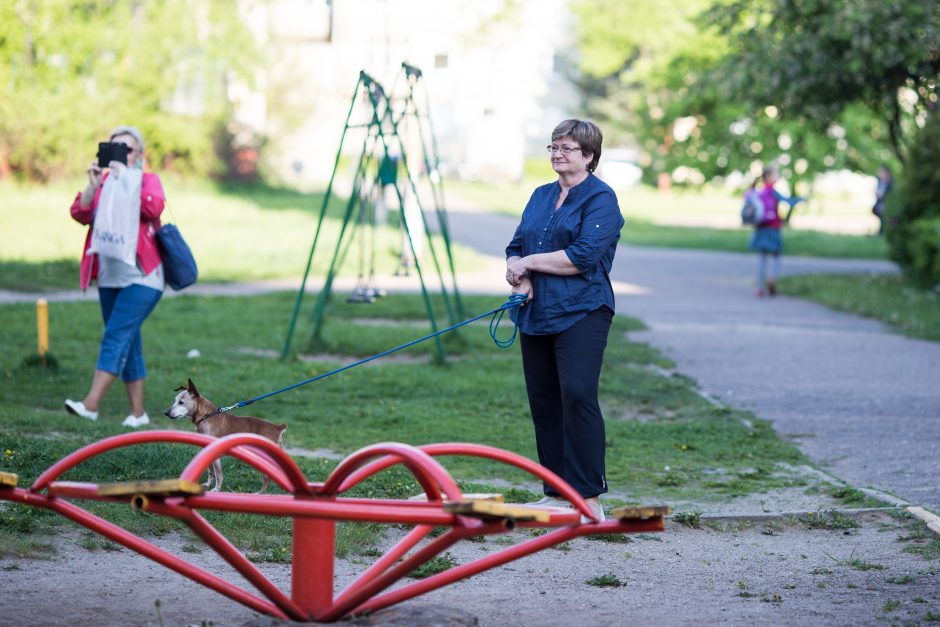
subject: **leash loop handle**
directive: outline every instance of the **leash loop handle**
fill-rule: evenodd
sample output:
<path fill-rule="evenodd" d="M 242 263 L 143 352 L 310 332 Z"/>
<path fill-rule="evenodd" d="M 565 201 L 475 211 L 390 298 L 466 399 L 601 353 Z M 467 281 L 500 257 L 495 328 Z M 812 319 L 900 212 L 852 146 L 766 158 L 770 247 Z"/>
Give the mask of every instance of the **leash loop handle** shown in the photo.
<path fill-rule="evenodd" d="M 514 309 L 524 304 L 527 300 L 526 294 L 512 294 L 504 305 L 499 310 L 495 312 L 490 322 L 489 329 L 490 335 L 496 345 L 501 348 L 508 348 L 512 346 L 517 336 L 518 330 L 518 326 L 514 321 L 512 334 L 509 338 L 502 340 L 498 338 L 497 332 L 506 311 L 510 309 Z"/>

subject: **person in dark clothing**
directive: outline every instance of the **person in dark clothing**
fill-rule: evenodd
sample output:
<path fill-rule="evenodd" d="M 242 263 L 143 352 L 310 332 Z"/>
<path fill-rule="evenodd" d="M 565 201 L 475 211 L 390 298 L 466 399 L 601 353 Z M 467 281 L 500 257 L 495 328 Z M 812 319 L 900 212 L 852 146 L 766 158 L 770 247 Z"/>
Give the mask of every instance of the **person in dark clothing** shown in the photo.
<path fill-rule="evenodd" d="M 872 210 L 873 214 L 877 216 L 879 220 L 879 235 L 883 235 L 885 228 L 885 205 L 886 197 L 893 187 L 893 177 L 890 170 L 887 165 L 881 165 L 878 172 L 875 200 Z"/>
<path fill-rule="evenodd" d="M 605 518 L 598 496 L 608 491 L 605 473 L 605 429 L 598 399 L 598 382 L 615 305 L 609 274 L 624 221 L 614 191 L 594 175 L 601 153 L 602 133 L 592 121 L 566 120 L 554 129 L 548 149 L 557 181 L 536 188 L 526 206 L 521 220 L 506 251 L 507 263 L 506 279 L 514 293 L 527 295 L 527 301 L 516 314 L 519 329 L 524 373 L 540 463 L 564 479 L 587 500 L 599 521 Z M 544 486 L 545 498 L 534 505 L 567 506 L 551 488 Z"/>

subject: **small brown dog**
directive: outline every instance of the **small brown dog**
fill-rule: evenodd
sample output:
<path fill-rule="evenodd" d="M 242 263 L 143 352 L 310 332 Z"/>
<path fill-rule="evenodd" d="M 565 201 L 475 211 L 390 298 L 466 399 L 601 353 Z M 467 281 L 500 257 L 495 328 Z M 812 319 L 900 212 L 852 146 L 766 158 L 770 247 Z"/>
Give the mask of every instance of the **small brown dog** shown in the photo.
<path fill-rule="evenodd" d="M 192 380 L 188 379 L 187 386 L 182 386 L 176 389 L 178 393 L 172 406 L 165 411 L 165 415 L 174 420 L 187 417 L 191 418 L 196 427 L 197 432 L 219 438 L 235 433 L 252 433 L 260 435 L 274 442 L 283 449 L 283 434 L 287 427 L 287 424 L 275 425 L 261 418 L 246 416 L 236 416 L 225 412 L 217 413 L 218 407 L 200 394 Z M 222 471 L 221 462 L 217 459 L 210 465 L 208 482 L 202 485 L 207 488 L 214 484 L 210 491 L 219 491 L 222 483 Z M 270 478 L 263 474 L 262 493 L 267 487 Z"/>

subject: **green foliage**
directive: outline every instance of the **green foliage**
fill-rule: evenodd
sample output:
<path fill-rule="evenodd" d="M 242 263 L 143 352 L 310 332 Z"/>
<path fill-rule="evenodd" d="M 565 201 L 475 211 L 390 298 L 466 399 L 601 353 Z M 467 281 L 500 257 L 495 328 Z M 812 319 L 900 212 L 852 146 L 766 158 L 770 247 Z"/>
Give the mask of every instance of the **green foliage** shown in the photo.
<path fill-rule="evenodd" d="M 917 220 L 911 225 L 909 231 L 910 236 L 908 247 L 911 253 L 911 263 L 906 269 L 910 277 L 922 285 L 929 287 L 940 283 L 940 217 Z"/>
<path fill-rule="evenodd" d="M 698 511 L 693 511 L 689 512 L 680 512 L 673 515 L 672 520 L 677 523 L 681 524 L 688 527 L 697 529 L 701 528 L 701 518 L 702 512 Z"/>
<path fill-rule="evenodd" d="M 587 585 L 599 587 L 621 587 L 626 585 L 626 582 L 622 581 L 615 574 L 609 573 L 584 580 Z"/>
<path fill-rule="evenodd" d="M 0 176 L 11 174 L 19 178 L 45 180 L 84 171 L 97 146 L 118 123 L 139 125 L 145 138 L 148 161 L 155 168 L 205 174 L 214 168 L 212 132 L 225 115 L 227 81 L 234 79 L 250 81 L 252 69 L 261 58 L 240 12 L 228 0 L 155 0 L 147 2 L 88 2 L 81 0 L 59 0 L 55 2 L 7 2 L 0 4 L 0 82 L 6 90 L 0 101 Z"/>
<path fill-rule="evenodd" d="M 442 554 L 434 557 L 409 573 L 407 576 L 414 579 L 423 579 L 447 570 L 457 565 L 456 559 L 450 554 L 446 552 Z"/>
<path fill-rule="evenodd" d="M 940 117 L 935 113 L 926 117 L 926 122 L 909 151 L 910 158 L 901 178 L 900 184 L 888 198 L 888 225 L 887 234 L 892 258 L 900 264 L 906 275 L 921 285 L 929 287 L 940 283 Z"/>
<path fill-rule="evenodd" d="M 627 2 L 616 0 L 578 0 L 570 6 L 576 18 L 577 58 L 573 63 L 572 78 L 583 94 L 586 114 L 604 124 L 606 144 L 621 142 L 637 134 L 646 122 L 634 113 L 643 104 L 650 86 L 663 62 L 679 48 L 711 49 L 714 42 L 702 42 L 691 19 L 709 4 L 708 0 L 643 0 Z"/>
<path fill-rule="evenodd" d="M 879 163 L 902 158 L 906 137 L 929 104 L 935 102 L 940 61 L 935 43 L 940 39 L 940 4 L 861 0 L 794 2 L 787 0 L 742 0 L 687 2 L 618 2 L 614 0 L 583 0 L 573 5 L 581 54 L 576 81 L 584 90 L 586 111 L 623 135 L 632 135 L 643 150 L 647 176 L 651 181 L 660 171 L 677 175 L 680 183 L 696 184 L 735 171 L 756 173 L 762 164 L 777 162 L 785 179 L 808 178 L 821 171 L 843 167 L 872 172 Z"/>
<path fill-rule="evenodd" d="M 728 40 L 732 53 L 725 58 L 715 76 L 736 96 L 759 106 L 774 105 L 787 114 L 792 113 L 826 127 L 851 104 L 863 104 L 885 122 L 895 154 L 902 157 L 904 130 L 911 130 L 915 114 L 935 102 L 940 61 L 935 45 L 940 38 L 940 5 L 934 2 L 885 2 L 881 0 L 839 0 L 796 2 L 788 0 L 735 0 L 715 4 L 704 19 Z M 907 109 L 898 96 L 901 89 L 907 90 Z"/>

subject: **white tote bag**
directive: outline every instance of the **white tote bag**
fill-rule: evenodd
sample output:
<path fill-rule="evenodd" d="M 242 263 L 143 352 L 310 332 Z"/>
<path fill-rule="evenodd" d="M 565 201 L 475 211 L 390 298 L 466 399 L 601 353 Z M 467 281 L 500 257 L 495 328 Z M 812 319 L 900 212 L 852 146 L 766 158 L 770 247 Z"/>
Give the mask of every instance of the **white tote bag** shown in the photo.
<path fill-rule="evenodd" d="M 105 180 L 96 210 L 92 232 L 92 240 L 87 254 L 97 254 L 122 261 L 132 266 L 136 265 L 137 240 L 139 231 L 142 176 L 142 169 L 125 169 L 118 177 L 113 171 Z"/>

